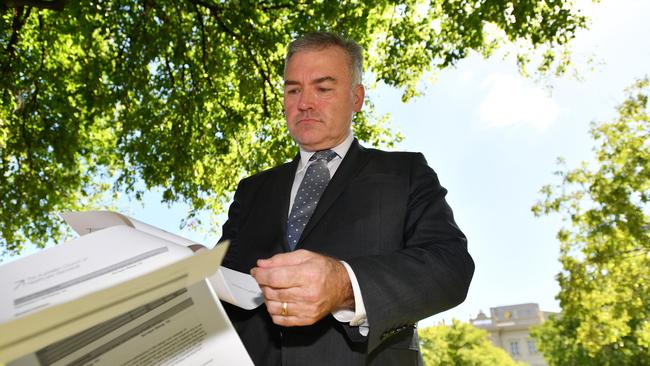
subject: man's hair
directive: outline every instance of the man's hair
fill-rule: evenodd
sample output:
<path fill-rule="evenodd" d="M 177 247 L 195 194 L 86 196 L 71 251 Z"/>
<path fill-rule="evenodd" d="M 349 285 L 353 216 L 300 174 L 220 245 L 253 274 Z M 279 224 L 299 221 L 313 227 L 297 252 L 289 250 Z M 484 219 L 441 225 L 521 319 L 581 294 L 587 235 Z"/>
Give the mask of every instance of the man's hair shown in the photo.
<path fill-rule="evenodd" d="M 307 51 L 319 51 L 333 46 L 341 48 L 345 52 L 348 57 L 348 62 L 351 73 L 352 84 L 361 84 L 363 71 L 363 48 L 353 40 L 346 39 L 337 34 L 329 32 L 315 32 L 311 33 L 307 33 L 294 40 L 288 46 L 285 61 L 284 72 L 286 76 L 287 65 L 291 57 L 298 52 Z"/>

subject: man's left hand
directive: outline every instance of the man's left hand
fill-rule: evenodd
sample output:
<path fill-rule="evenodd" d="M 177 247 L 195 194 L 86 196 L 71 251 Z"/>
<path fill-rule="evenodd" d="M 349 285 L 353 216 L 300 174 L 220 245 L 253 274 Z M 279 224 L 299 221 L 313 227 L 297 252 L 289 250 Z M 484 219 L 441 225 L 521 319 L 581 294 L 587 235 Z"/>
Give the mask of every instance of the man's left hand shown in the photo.
<path fill-rule="evenodd" d="M 257 266 L 251 270 L 251 274 L 257 281 L 264 295 L 267 309 L 272 318 L 274 323 L 283 326 L 303 326 L 313 324 L 333 311 L 346 308 L 354 310 L 354 298 L 349 276 L 344 266 L 336 259 L 302 249 L 287 253 L 278 254 L 268 259 L 261 259 L 257 261 Z M 286 313 L 282 314 L 284 303 L 286 303 Z"/>

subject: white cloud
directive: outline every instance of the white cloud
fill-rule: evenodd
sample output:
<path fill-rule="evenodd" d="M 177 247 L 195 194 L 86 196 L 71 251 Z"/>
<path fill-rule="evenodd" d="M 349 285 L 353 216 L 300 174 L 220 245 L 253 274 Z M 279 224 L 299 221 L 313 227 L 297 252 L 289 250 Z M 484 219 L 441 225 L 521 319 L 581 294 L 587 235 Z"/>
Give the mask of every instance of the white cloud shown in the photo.
<path fill-rule="evenodd" d="M 483 127 L 492 128 L 501 128 L 526 125 L 531 126 L 539 131 L 543 131 L 557 120 L 559 109 L 557 105 L 546 92 L 521 76 L 517 75 L 498 73 L 491 73 L 481 84 L 481 89 L 489 89 L 479 108 L 479 117 Z"/>

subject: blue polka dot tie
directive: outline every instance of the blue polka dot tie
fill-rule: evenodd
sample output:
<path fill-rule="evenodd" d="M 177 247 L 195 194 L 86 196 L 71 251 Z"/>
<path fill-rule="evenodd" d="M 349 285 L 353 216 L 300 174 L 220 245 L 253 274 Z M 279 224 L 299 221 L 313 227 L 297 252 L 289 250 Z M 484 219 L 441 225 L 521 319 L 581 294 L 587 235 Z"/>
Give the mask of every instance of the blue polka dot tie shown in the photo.
<path fill-rule="evenodd" d="M 336 152 L 329 150 L 323 150 L 313 154 L 309 161 L 310 162 L 302 181 L 296 194 L 292 208 L 289 215 L 287 227 L 287 236 L 289 248 L 294 251 L 296 245 L 322 194 L 330 179 L 329 171 L 327 167 L 327 163 L 337 156 Z"/>

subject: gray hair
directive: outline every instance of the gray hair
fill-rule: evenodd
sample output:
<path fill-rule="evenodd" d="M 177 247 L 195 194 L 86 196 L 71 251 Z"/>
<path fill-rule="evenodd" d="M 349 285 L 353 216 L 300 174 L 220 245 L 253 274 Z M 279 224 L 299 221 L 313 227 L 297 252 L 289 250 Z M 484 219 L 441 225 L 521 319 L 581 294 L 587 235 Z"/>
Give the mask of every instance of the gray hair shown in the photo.
<path fill-rule="evenodd" d="M 321 50 L 331 47 L 339 47 L 348 55 L 348 61 L 351 72 L 351 79 L 353 84 L 361 84 L 363 71 L 363 48 L 353 40 L 347 39 L 337 34 L 329 32 L 315 32 L 305 34 L 294 40 L 288 45 L 287 52 L 285 59 L 284 72 L 286 76 L 287 65 L 291 57 L 298 52 L 306 51 Z"/>

